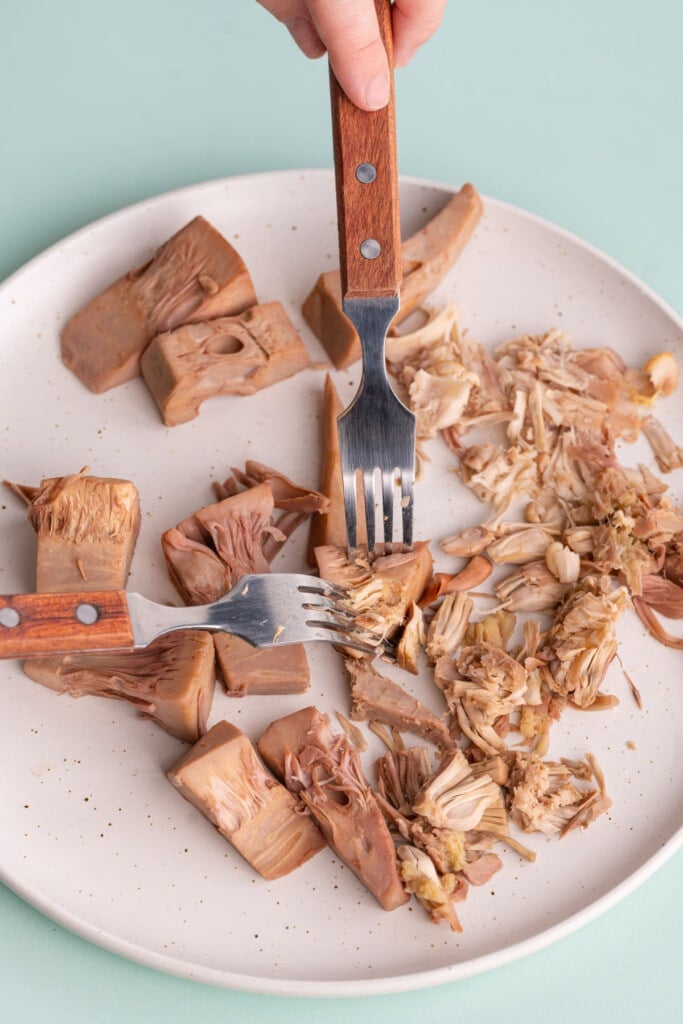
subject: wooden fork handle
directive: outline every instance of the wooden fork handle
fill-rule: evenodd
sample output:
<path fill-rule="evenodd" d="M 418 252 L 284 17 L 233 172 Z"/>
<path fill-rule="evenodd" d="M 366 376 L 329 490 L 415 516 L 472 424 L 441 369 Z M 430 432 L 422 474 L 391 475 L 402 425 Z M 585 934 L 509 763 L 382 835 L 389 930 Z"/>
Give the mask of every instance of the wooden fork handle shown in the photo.
<path fill-rule="evenodd" d="M 48 593 L 9 595 L 0 595 L 0 658 L 11 658 L 100 649 L 131 649 L 135 646 L 125 593 L 121 591 L 98 592 L 55 594 Z"/>
<path fill-rule="evenodd" d="M 390 0 L 374 0 L 382 39 L 387 51 L 391 78 L 391 96 L 386 108 L 370 112 L 360 110 L 345 95 L 331 70 L 330 75 L 332 119 L 342 290 L 343 298 L 372 298 L 398 294 L 401 282 L 401 256 L 393 68 L 393 54 Z M 379 244 L 379 255 L 371 256 Z M 375 177 L 369 181 L 363 180 L 374 173 Z"/>

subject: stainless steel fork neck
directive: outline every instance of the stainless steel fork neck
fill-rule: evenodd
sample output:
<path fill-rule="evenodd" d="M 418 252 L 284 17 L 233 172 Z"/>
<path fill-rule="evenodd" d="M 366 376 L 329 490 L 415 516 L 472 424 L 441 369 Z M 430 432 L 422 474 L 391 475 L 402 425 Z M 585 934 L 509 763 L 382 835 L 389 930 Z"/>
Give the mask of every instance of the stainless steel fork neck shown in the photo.
<path fill-rule="evenodd" d="M 285 646 L 289 644 L 315 640 L 351 647 L 367 653 L 375 653 L 380 639 L 356 625 L 344 602 L 344 592 L 324 581 L 305 574 L 250 574 L 243 577 L 227 595 L 208 605 L 173 607 L 157 604 L 136 593 L 127 593 L 128 608 L 136 647 L 144 647 L 163 634 L 181 629 L 196 629 L 225 632 L 238 636 L 257 647 Z"/>
<path fill-rule="evenodd" d="M 389 326 L 399 310 L 400 303 L 398 294 L 394 295 L 368 298 L 351 298 L 343 300 L 343 311 L 356 327 L 359 336 L 363 357 L 362 373 L 366 384 L 376 379 L 387 380 L 384 351 L 386 334 Z"/>
<path fill-rule="evenodd" d="M 395 394 L 387 376 L 385 358 L 385 339 L 388 328 L 399 309 L 399 296 L 395 294 L 380 297 L 348 298 L 343 301 L 343 310 L 358 330 L 363 358 L 362 375 L 359 388 L 348 408 L 338 417 L 337 422 L 344 490 L 344 502 L 349 554 L 352 559 L 358 549 L 358 478 L 362 473 L 362 490 L 365 528 L 368 550 L 373 552 L 379 519 L 384 543 L 390 550 L 393 543 L 394 495 L 400 487 L 402 513 L 403 543 L 410 546 L 412 537 L 412 496 L 415 450 L 415 416 Z"/>

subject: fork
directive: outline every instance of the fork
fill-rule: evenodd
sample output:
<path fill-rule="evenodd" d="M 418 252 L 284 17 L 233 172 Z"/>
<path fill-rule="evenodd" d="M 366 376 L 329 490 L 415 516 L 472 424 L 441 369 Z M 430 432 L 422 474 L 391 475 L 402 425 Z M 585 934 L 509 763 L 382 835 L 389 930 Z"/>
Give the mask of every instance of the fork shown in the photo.
<path fill-rule="evenodd" d="M 257 647 L 279 646 L 308 641 L 322 641 L 356 649 L 365 653 L 377 653 L 382 641 L 379 637 L 354 625 L 354 617 L 345 603 L 345 590 L 307 574 L 278 574 L 252 574 L 243 576 L 228 594 L 213 603 L 186 607 L 175 607 L 158 604 L 134 592 L 118 591 L 0 595 L 0 658 L 7 658 L 100 650 L 130 651 L 143 648 L 164 634 L 182 629 L 202 629 L 215 632 L 224 631 L 240 637 Z"/>
<path fill-rule="evenodd" d="M 413 496 L 415 469 L 415 417 L 396 396 L 387 378 L 384 349 L 387 330 L 398 311 L 402 276 L 393 79 L 388 107 L 372 112 L 361 111 L 350 102 L 330 72 L 330 82 L 343 309 L 358 331 L 362 353 L 362 375 L 359 388 L 349 407 L 337 418 L 349 555 L 354 557 L 359 547 L 358 485 L 360 476 L 368 552 L 374 552 L 376 533 L 381 532 L 386 550 L 394 548 L 394 526 L 398 524 L 396 543 L 408 549 L 412 544 Z M 392 67 L 391 3 L 387 0 L 374 0 L 382 38 Z M 394 516 L 395 506 L 400 507 L 400 515 Z"/>

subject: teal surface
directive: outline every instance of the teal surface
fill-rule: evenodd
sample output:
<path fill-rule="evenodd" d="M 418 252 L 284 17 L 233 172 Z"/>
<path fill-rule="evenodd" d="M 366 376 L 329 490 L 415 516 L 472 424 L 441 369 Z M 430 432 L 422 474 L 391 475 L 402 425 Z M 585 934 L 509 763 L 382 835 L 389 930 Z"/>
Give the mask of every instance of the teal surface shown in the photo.
<path fill-rule="evenodd" d="M 326 65 L 301 58 L 283 29 L 252 0 L 121 0 L 108 5 L 80 0 L 0 0 L 0 93 L 2 100 L 0 179 L 0 279 L 58 239 L 108 212 L 171 188 L 223 176 L 279 168 L 331 166 Z M 570 4 L 536 0 L 450 1 L 442 31 L 397 79 L 400 171 L 453 184 L 471 179 L 481 191 L 532 210 L 583 237 L 632 270 L 676 309 L 683 310 L 683 181 L 682 72 L 683 5 L 672 0 L 577 0 Z M 231 992 L 169 977 L 116 957 L 67 933 L 0 886 L 0 1022 L 180 1022 L 192 1015 L 203 1021 L 345 1021 L 353 1018 L 392 1022 L 464 1020 L 628 1022 L 679 1020 L 683 860 L 680 853 L 641 888 L 596 921 L 544 951 L 485 975 L 418 993 L 345 1001 L 279 999 Z"/>

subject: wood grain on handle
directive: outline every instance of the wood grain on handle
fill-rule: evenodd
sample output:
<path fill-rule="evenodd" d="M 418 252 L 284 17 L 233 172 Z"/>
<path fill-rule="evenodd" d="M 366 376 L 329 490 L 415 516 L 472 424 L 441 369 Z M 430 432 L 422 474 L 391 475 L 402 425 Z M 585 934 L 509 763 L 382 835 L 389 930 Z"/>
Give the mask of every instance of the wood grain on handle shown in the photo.
<path fill-rule="evenodd" d="M 0 659 L 100 649 L 133 649 L 134 641 L 125 593 L 121 591 L 56 594 L 49 593 L 8 595 L 0 595 Z M 78 605 L 94 606 L 99 616 L 93 624 L 85 624 L 77 618 Z"/>
<path fill-rule="evenodd" d="M 331 71 L 330 80 L 342 289 L 343 298 L 379 297 L 397 294 L 401 283 L 401 258 L 393 69 L 393 55 L 390 0 L 374 0 L 383 41 L 387 50 L 391 77 L 391 97 L 388 105 L 381 110 L 369 112 L 360 110 L 345 95 Z M 380 255 L 373 259 L 367 259 L 361 254 L 360 245 L 366 239 L 374 239 L 380 243 Z M 356 177 L 357 166 L 368 163 L 374 165 L 377 173 L 374 181 L 365 184 Z"/>

